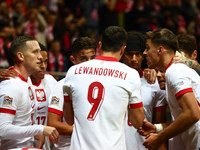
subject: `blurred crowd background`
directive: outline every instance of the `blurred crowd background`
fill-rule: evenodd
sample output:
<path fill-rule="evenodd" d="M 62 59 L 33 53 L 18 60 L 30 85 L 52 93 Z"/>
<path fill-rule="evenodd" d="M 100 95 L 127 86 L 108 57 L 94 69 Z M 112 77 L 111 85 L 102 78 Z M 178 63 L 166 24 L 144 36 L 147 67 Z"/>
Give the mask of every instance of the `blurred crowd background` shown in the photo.
<path fill-rule="evenodd" d="M 71 64 L 69 59 L 70 51 L 70 47 L 74 40 L 82 36 L 87 36 L 98 42 L 101 38 L 102 31 L 107 27 L 114 25 L 122 27 L 128 31 L 132 30 L 144 33 L 151 30 L 156 30 L 160 28 L 167 28 L 173 31 L 177 35 L 186 33 L 193 34 L 196 38 L 199 49 L 200 37 L 200 0 L 0 0 L 0 68 L 7 68 L 13 63 L 9 55 L 9 45 L 16 36 L 27 34 L 32 35 L 41 43 L 47 47 L 49 51 L 48 71 L 61 72 L 66 72 L 72 64 Z M 99 51 L 97 47 L 97 56 Z"/>

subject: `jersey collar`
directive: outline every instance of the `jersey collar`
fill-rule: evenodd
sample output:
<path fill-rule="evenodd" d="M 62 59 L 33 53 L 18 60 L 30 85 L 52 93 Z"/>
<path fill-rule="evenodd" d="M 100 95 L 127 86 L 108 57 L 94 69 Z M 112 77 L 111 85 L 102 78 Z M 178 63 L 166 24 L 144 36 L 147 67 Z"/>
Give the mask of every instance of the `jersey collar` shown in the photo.
<path fill-rule="evenodd" d="M 105 56 L 97 56 L 95 59 L 108 61 L 112 61 L 119 62 L 119 60 L 117 58 Z"/>
<path fill-rule="evenodd" d="M 11 70 L 15 71 L 18 75 L 18 76 L 22 81 L 27 82 L 27 80 L 20 74 L 14 69 Z"/>
<path fill-rule="evenodd" d="M 171 66 L 172 62 L 174 57 L 173 57 L 168 65 L 167 64 L 166 70 Z"/>

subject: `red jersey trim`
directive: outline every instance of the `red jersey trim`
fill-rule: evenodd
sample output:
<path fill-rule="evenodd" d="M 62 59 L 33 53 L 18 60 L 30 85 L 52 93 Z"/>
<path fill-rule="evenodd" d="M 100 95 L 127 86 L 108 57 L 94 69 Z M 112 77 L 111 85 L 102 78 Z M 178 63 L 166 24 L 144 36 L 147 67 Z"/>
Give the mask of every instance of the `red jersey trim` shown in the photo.
<path fill-rule="evenodd" d="M 140 103 L 132 104 L 129 105 L 130 108 L 138 108 L 143 106 L 143 103 L 141 101 Z"/>
<path fill-rule="evenodd" d="M 4 108 L 0 108 L 0 113 L 6 113 L 15 115 L 16 113 L 16 111 L 14 110 Z"/>
<path fill-rule="evenodd" d="M 156 111 L 161 111 L 166 109 L 166 105 L 165 106 L 161 106 L 154 108 L 155 111 L 158 112 Z"/>
<path fill-rule="evenodd" d="M 105 56 L 97 56 L 95 59 L 108 61 L 112 61 L 119 62 L 119 60 L 117 58 Z"/>
<path fill-rule="evenodd" d="M 140 75 L 140 79 L 143 75 L 143 71 L 141 69 L 139 75 Z"/>
<path fill-rule="evenodd" d="M 192 88 L 189 88 L 182 90 L 178 92 L 175 96 L 177 98 L 182 95 L 189 92 L 193 92 L 193 89 Z"/>
<path fill-rule="evenodd" d="M 171 66 L 173 59 L 173 57 L 168 65 L 167 64 L 166 70 Z"/>
<path fill-rule="evenodd" d="M 11 70 L 15 71 L 18 75 L 18 76 L 22 81 L 27 82 L 27 80 L 20 74 L 14 69 Z"/>
<path fill-rule="evenodd" d="M 64 101 L 69 101 L 70 99 L 70 97 L 68 96 L 64 96 Z"/>
<path fill-rule="evenodd" d="M 48 108 L 48 112 L 49 112 L 55 113 L 61 116 L 63 115 L 63 112 L 59 110 L 52 108 Z"/>

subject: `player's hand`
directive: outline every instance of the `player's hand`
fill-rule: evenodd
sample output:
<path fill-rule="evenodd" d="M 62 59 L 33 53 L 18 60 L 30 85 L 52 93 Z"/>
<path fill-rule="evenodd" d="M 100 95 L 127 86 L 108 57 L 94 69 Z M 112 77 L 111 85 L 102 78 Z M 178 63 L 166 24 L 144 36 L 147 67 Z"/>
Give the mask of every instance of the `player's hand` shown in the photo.
<path fill-rule="evenodd" d="M 14 78 L 18 76 L 17 72 L 16 72 L 12 70 L 14 67 L 15 66 L 13 66 L 9 67 L 8 69 L 6 69 L 1 72 L 0 73 L 0 82 L 4 80 L 8 80 L 11 76 L 12 77 Z"/>
<path fill-rule="evenodd" d="M 150 134 L 145 137 L 146 141 L 142 144 L 146 147 L 144 148 L 148 148 L 148 150 L 156 150 L 161 146 L 163 142 L 161 137 L 157 134 L 153 133 Z"/>
<path fill-rule="evenodd" d="M 156 126 L 146 120 L 144 120 L 143 123 L 142 127 L 140 127 L 137 131 L 140 135 L 145 136 L 149 135 L 151 133 L 156 133 Z"/>
<path fill-rule="evenodd" d="M 39 144 L 38 148 L 42 149 L 43 146 L 45 142 L 45 136 L 43 135 L 35 135 L 34 137 L 38 142 L 39 140 Z"/>
<path fill-rule="evenodd" d="M 156 80 L 157 74 L 156 70 L 152 69 L 150 69 L 146 68 L 145 70 L 144 68 L 144 77 L 147 81 L 149 84 L 154 84 Z"/>
<path fill-rule="evenodd" d="M 43 134 L 46 136 L 50 137 L 55 145 L 56 144 L 58 143 L 59 134 L 57 130 L 56 129 L 56 128 L 48 126 L 44 126 Z"/>

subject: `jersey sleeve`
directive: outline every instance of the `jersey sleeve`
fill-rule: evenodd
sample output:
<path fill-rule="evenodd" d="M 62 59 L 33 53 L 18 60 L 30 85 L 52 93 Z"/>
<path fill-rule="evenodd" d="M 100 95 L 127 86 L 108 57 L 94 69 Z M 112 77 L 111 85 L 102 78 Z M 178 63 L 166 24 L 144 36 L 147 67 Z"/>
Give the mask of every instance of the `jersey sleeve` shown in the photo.
<path fill-rule="evenodd" d="M 63 95 L 63 82 L 61 83 L 58 82 L 54 88 L 54 90 L 52 92 L 51 97 L 50 104 L 48 108 L 48 112 L 56 113 L 57 114 L 62 116 L 63 112 L 63 100 L 64 102 L 63 98 L 64 100 Z"/>
<path fill-rule="evenodd" d="M 17 139 L 21 138 L 32 137 L 39 134 L 43 134 L 43 126 L 41 125 L 22 126 L 17 126 L 12 124 L 13 118 L 14 120 L 14 115 L 7 113 L 0 113 L 0 137 L 3 139 Z"/>
<path fill-rule="evenodd" d="M 141 81 L 138 73 L 136 73 L 136 74 L 133 81 L 131 86 L 133 87 L 133 88 L 130 94 L 129 107 L 132 108 L 138 108 L 143 106 L 143 104 L 141 100 Z"/>
<path fill-rule="evenodd" d="M 16 87 L 16 85 L 14 85 L 10 82 L 8 80 L 6 84 L 6 81 L 5 84 L 3 83 L 4 85 L 0 87 L 0 113 L 6 113 L 10 114 L 15 115 L 18 104 L 19 102 L 20 104 L 20 98 L 18 97 L 22 97 L 21 93 L 22 89 L 20 87 Z"/>
<path fill-rule="evenodd" d="M 166 109 L 166 103 L 165 94 L 165 90 L 160 90 L 156 92 L 155 101 L 155 108 L 154 106 L 155 111 L 161 111 Z"/>
<path fill-rule="evenodd" d="M 191 85 L 191 81 L 188 77 L 187 73 L 191 71 L 186 71 L 191 68 L 189 68 L 183 65 L 178 64 L 170 67 L 173 67 L 168 69 L 170 70 L 167 70 L 166 74 L 166 78 L 167 84 L 169 84 L 170 88 L 171 86 L 175 92 L 175 94 L 174 92 L 176 98 L 177 98 L 182 95 L 189 92 L 193 92 L 192 86 Z"/>

